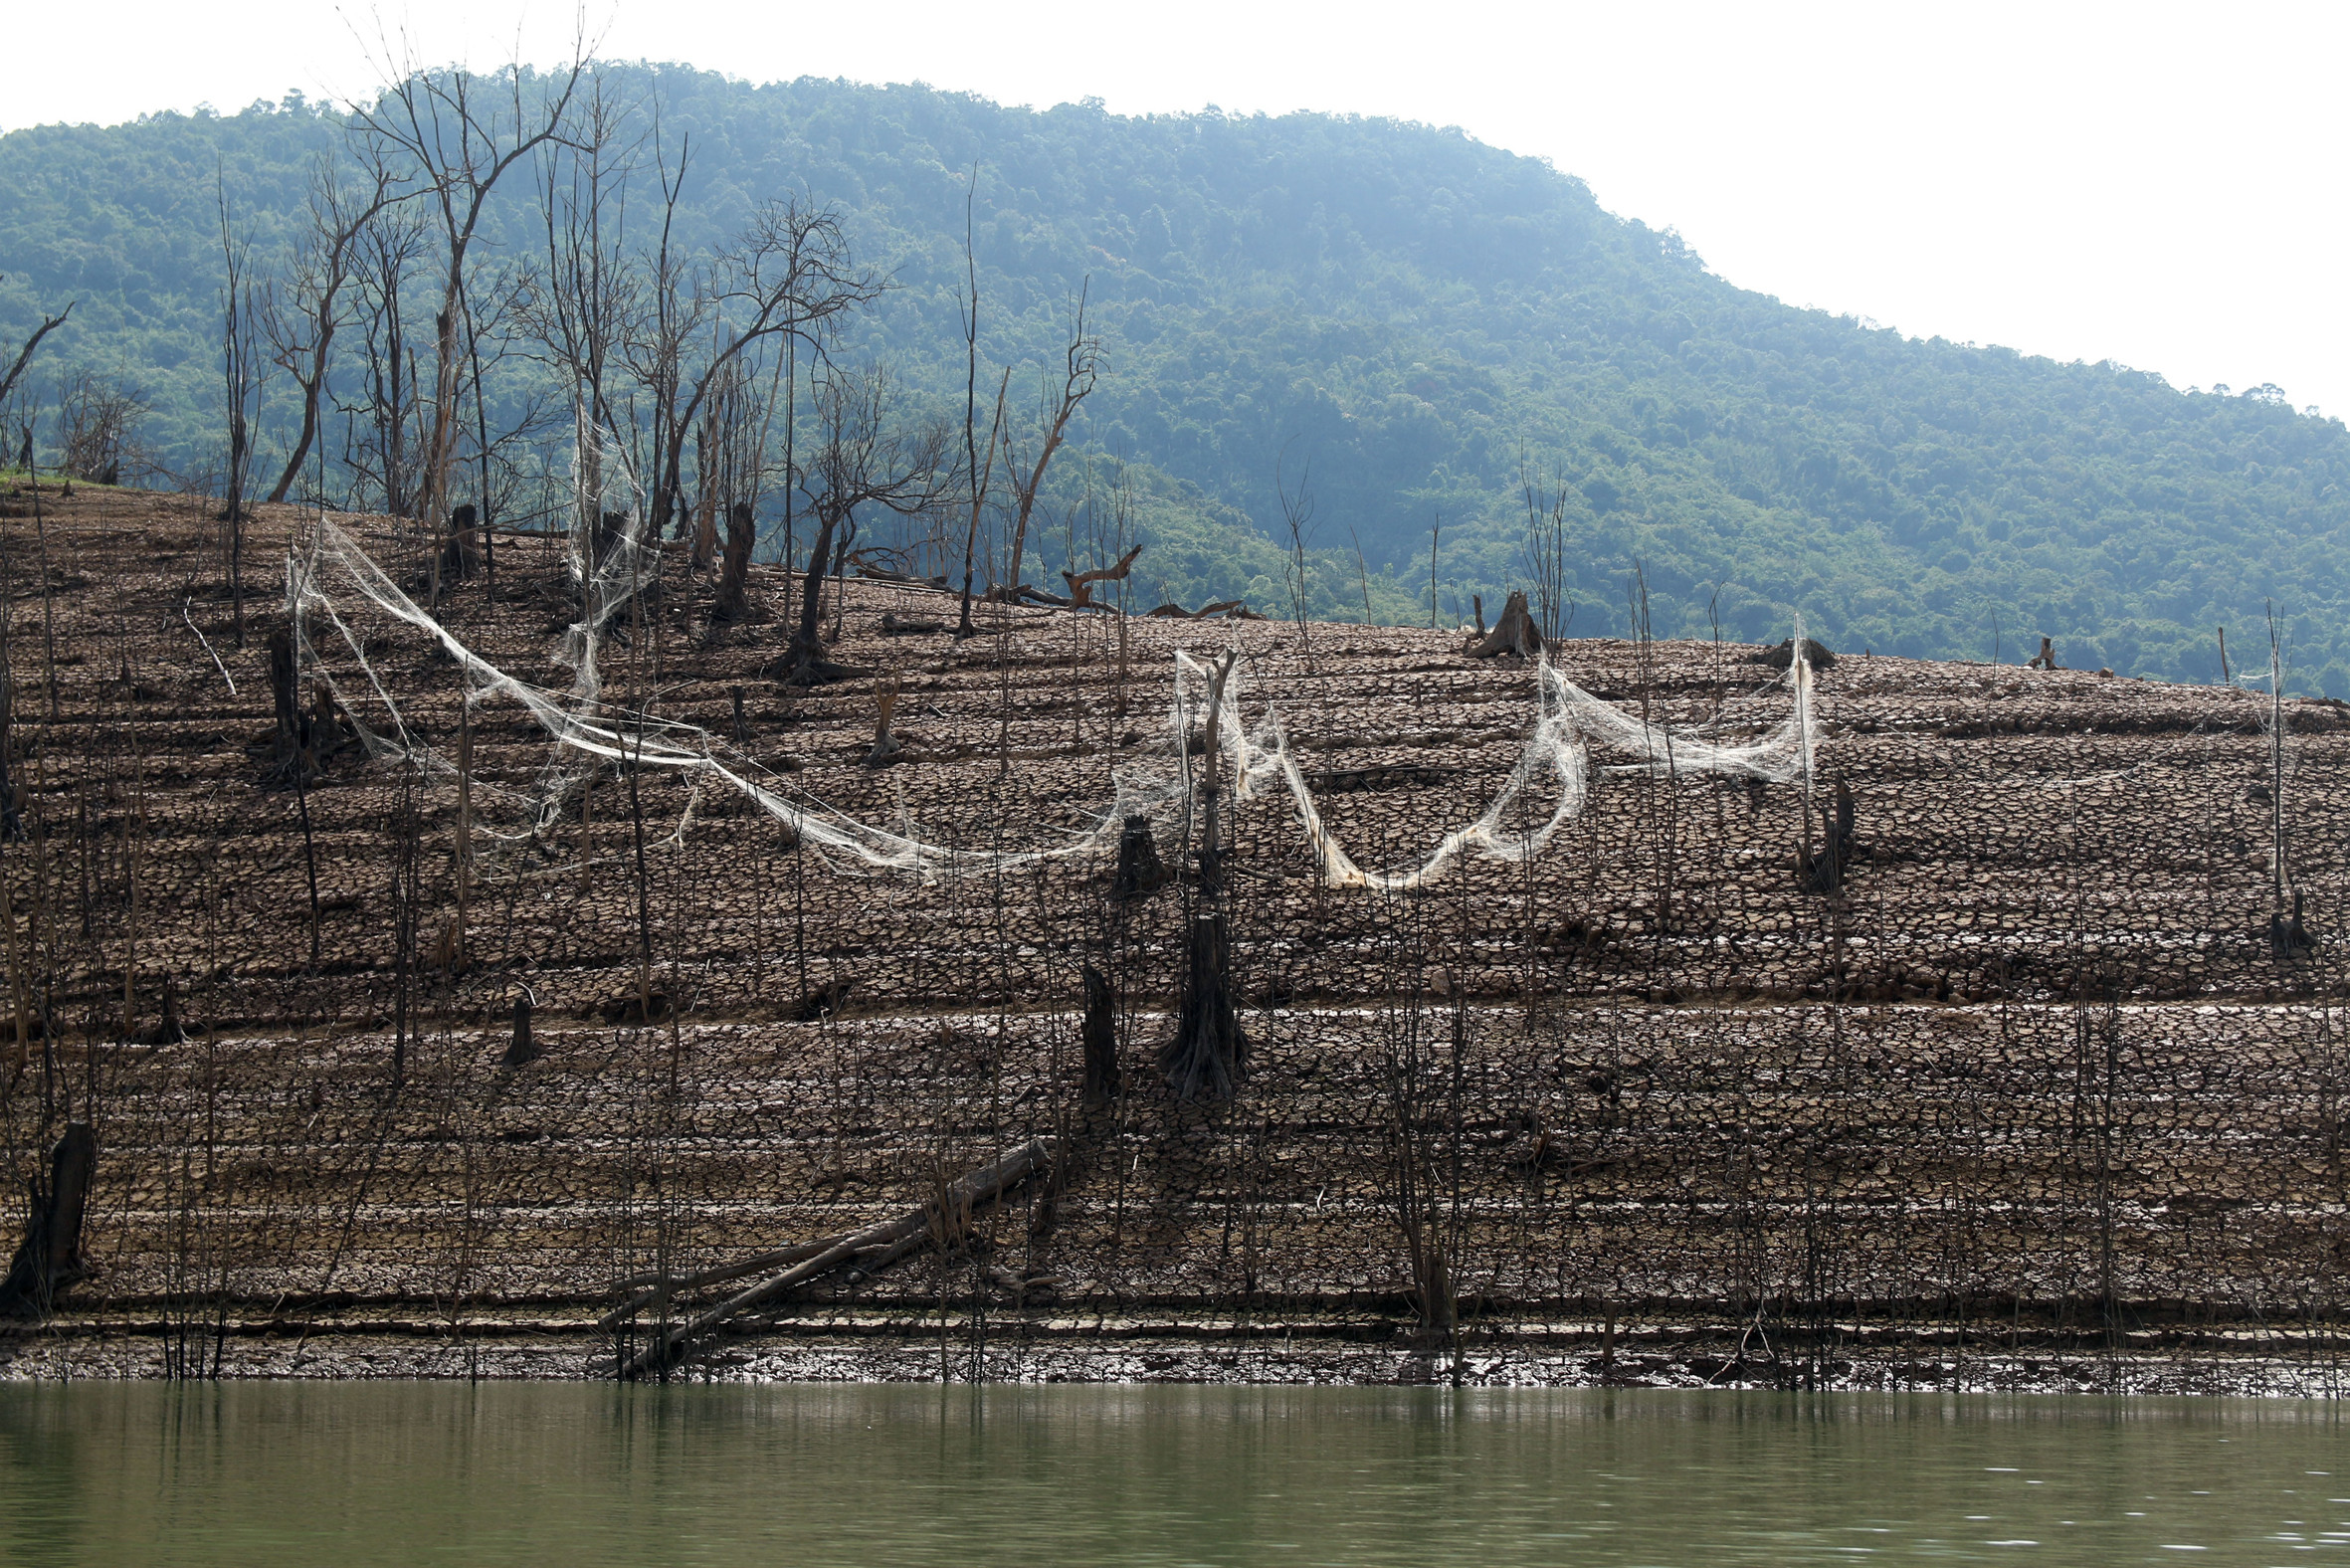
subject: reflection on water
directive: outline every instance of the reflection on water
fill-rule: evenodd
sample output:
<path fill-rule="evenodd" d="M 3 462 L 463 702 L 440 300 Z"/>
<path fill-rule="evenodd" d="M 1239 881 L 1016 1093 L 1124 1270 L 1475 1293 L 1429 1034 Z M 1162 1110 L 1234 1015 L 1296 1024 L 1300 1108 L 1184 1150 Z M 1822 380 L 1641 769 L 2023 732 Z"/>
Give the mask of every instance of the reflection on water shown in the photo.
<path fill-rule="evenodd" d="M 1722 1393 L 1186 1388 L 668 1387 L 554 1385 L 254 1384 L 186 1388 L 80 1384 L 0 1387 L 0 1559 L 13 1564 L 357 1565 L 418 1563 L 980 1565 L 1128 1564 L 1783 1564 L 1857 1560 L 2280 1563 L 2350 1557 L 2350 1435 L 2333 1407 L 2290 1403 Z"/>

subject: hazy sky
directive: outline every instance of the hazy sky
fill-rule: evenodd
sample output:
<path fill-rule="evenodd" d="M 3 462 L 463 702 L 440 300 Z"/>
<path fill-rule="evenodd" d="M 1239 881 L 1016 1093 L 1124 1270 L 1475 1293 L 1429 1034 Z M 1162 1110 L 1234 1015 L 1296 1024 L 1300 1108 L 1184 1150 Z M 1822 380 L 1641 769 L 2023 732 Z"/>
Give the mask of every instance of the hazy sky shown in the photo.
<path fill-rule="evenodd" d="M 1037 105 L 1097 96 L 1114 111 L 1329 109 L 1448 123 L 1585 178 L 1610 210 L 1677 229 L 1717 273 L 1743 286 L 1927 335 L 1995 342 L 2062 358 L 2117 359 L 2189 385 L 2279 383 L 2295 403 L 2350 415 L 2350 313 L 2342 286 L 2345 152 L 2350 152 L 2350 4 L 2092 4 L 1633 5 L 1190 0 L 1160 5 L 893 0 L 857 6 L 602 0 L 589 25 L 606 57 L 676 60 L 758 81 L 809 75 L 929 84 Z M 425 62 L 557 58 L 573 29 L 567 6 L 441 0 L 336 9 L 300 0 L 234 0 L 226 7 L 120 0 L 97 14 L 58 4 L 19 7 L 6 30 L 15 68 L 0 95 L 0 126 L 127 118 L 149 109 L 361 92 L 376 75 L 362 35 Z"/>

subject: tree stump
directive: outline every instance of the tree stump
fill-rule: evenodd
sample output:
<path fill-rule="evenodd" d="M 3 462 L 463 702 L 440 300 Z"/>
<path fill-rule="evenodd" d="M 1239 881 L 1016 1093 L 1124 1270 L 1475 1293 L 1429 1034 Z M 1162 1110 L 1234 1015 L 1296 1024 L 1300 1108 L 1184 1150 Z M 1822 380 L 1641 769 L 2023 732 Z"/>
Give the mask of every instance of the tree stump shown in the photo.
<path fill-rule="evenodd" d="M 725 543 L 720 576 L 711 613 L 711 620 L 724 622 L 745 619 L 749 613 L 747 597 L 747 573 L 755 537 L 755 526 L 751 506 L 744 502 L 736 502 L 728 510 Z"/>
<path fill-rule="evenodd" d="M 876 767 L 883 765 L 898 757 L 904 748 L 892 733 L 891 726 L 894 710 L 900 694 L 900 682 L 894 677 L 876 682 L 874 692 L 878 711 L 876 736 L 866 761 L 867 766 Z"/>
<path fill-rule="evenodd" d="M 280 762 L 291 762 L 297 756 L 301 747 L 301 724 L 296 686 L 296 662 L 292 627 L 281 624 L 271 631 L 266 645 L 276 729 L 275 740 L 276 756 Z"/>
<path fill-rule="evenodd" d="M 33 1183 L 27 1231 L 4 1279 L 0 1279 L 0 1314 L 32 1318 L 46 1317 L 67 1288 L 91 1274 L 82 1257 L 81 1238 L 86 1205 L 95 1170 L 96 1140 L 88 1123 L 71 1122 L 53 1149 L 49 1181 Z"/>
<path fill-rule="evenodd" d="M 1082 1102 L 1088 1109 L 1104 1109 L 1116 1099 L 1119 1091 L 1119 1069 L 1116 1056 L 1114 991 L 1108 979 L 1090 964 L 1081 966 L 1081 977 L 1085 993 L 1085 1007 L 1081 1030 L 1083 1068 Z"/>
<path fill-rule="evenodd" d="M 1179 1098 L 1188 1100 L 1219 1101 L 1232 1097 L 1246 1072 L 1246 1038 L 1239 1025 L 1232 999 L 1229 925 L 1223 912 L 1202 912 L 1191 921 L 1189 957 L 1176 1037 L 1162 1053 L 1162 1069 Z"/>
<path fill-rule="evenodd" d="M 502 1058 L 503 1065 L 510 1068 L 523 1066 L 538 1059 L 544 1054 L 534 1037 L 532 1027 L 532 1006 L 527 993 L 515 997 L 513 1012 L 511 1041 Z"/>
<path fill-rule="evenodd" d="M 464 503 L 454 508 L 449 517 L 440 566 L 441 580 L 444 584 L 468 580 L 482 564 L 483 556 L 477 509 L 472 503 Z"/>
<path fill-rule="evenodd" d="M 1749 657 L 1747 662 L 1780 671 L 1787 671 L 1792 667 L 1795 647 L 1793 637 Z M 1816 673 L 1834 668 L 1838 657 L 1816 639 L 1806 638 L 1804 642 L 1805 660 Z"/>
<path fill-rule="evenodd" d="M 1525 659 L 1537 657 L 1543 647 L 1541 635 L 1531 619 L 1525 592 L 1511 591 L 1501 615 L 1492 630 L 1467 650 L 1467 657 L 1482 659 L 1505 655 Z"/>
<path fill-rule="evenodd" d="M 1133 815 L 1123 819 L 1117 866 L 1111 892 L 1113 899 L 1125 900 L 1148 895 L 1169 880 L 1167 871 L 1158 854 L 1148 817 Z"/>
<path fill-rule="evenodd" d="M 2317 944 L 2304 922 L 2305 893 L 2296 888 L 2291 895 L 2289 914 L 2272 912 L 2269 923 L 2269 936 L 2272 956 L 2281 960 L 2299 959 L 2313 953 Z"/>

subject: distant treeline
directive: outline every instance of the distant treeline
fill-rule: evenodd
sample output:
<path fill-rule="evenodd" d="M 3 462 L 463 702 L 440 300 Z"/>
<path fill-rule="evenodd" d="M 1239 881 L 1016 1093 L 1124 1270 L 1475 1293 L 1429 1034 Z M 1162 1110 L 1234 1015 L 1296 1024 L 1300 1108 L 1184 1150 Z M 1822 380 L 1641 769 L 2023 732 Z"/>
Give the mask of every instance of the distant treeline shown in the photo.
<path fill-rule="evenodd" d="M 436 329 L 451 271 L 454 77 L 420 78 L 358 118 L 300 102 L 0 136 L 0 355 L 73 301 L 11 400 L 6 454 L 54 465 L 108 431 L 131 469 L 266 493 L 297 451 L 318 320 L 334 320 L 312 446 L 290 492 L 413 509 L 429 499 L 415 445 L 442 416 L 451 472 L 440 493 L 511 521 L 555 505 L 568 485 L 583 361 L 557 296 L 610 312 L 597 403 L 652 490 L 689 388 L 744 317 L 718 294 L 772 202 L 837 220 L 847 264 L 888 288 L 816 330 L 775 333 L 723 380 L 730 420 L 760 422 L 747 448 L 693 411 L 674 481 L 685 512 L 728 486 L 750 494 L 768 538 L 823 488 L 804 461 L 832 367 L 888 368 L 896 420 L 962 429 L 971 390 L 981 448 L 1008 371 L 1005 425 L 1031 464 L 1062 388 L 1079 299 L 1101 371 L 1030 510 L 1024 575 L 1100 563 L 1116 540 L 1142 540 L 1134 591 L 1185 602 L 1243 596 L 1273 610 L 1297 591 L 1318 615 L 1450 622 L 1530 578 L 1528 510 L 1561 523 L 1569 636 L 1625 632 L 1640 583 L 1658 634 L 1778 640 L 1797 611 L 1831 645 L 1917 656 L 2019 659 L 2051 635 L 2064 663 L 2196 681 L 2218 678 L 2217 627 L 2265 665 L 2265 608 L 2274 602 L 2297 688 L 2350 696 L 2350 432 L 2267 389 L 2182 394 L 2152 374 L 1896 335 L 1744 292 L 1709 274 L 1675 237 L 1603 213 L 1579 181 L 1449 130 L 1327 115 L 1113 117 L 1091 102 L 1039 112 L 926 90 L 813 82 L 755 87 L 677 67 L 598 66 L 573 85 L 556 133 L 503 171 L 480 208 L 451 336 Z M 508 136 L 551 110 L 564 77 L 470 82 L 471 108 Z M 861 538 L 955 568 L 951 508 L 876 517 Z M 347 219 L 390 197 L 353 235 L 351 267 L 329 310 L 317 309 L 318 204 Z M 1000 467 L 982 520 L 981 572 L 1006 574 L 1019 495 Z M 404 97 L 440 110 L 403 138 Z M 976 279 L 977 372 L 963 324 Z"/>

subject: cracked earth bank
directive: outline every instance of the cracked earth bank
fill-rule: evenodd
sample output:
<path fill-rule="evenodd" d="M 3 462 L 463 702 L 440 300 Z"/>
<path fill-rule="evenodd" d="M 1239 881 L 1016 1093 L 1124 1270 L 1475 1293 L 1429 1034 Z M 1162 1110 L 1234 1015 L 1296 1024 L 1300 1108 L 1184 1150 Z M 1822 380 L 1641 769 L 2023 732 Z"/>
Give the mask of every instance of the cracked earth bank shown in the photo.
<path fill-rule="evenodd" d="M 957 851 L 966 876 L 875 872 L 812 842 L 704 769 L 563 765 L 538 719 L 493 693 L 462 717 L 459 663 L 372 605 L 351 602 L 294 695 L 307 715 L 329 674 L 346 705 L 317 719 L 314 773 L 281 762 L 267 649 L 302 512 L 267 507 L 246 541 L 243 645 L 217 523 L 170 497 L 5 493 L 9 781 L 23 833 L 0 848 L 11 928 L 1 1110 L 12 1193 L 25 1193 L 71 1120 L 97 1136 L 79 1282 L 0 1341 L 8 1375 L 609 1376 L 696 1312 L 787 1266 L 646 1297 L 647 1288 L 911 1215 L 920 1234 L 755 1301 L 652 1371 L 668 1377 L 1131 1379 L 1769 1385 L 2333 1394 L 2346 1331 L 2342 957 L 2350 712 L 2288 699 L 2277 746 L 2263 692 L 1847 654 L 1816 677 L 1817 798 L 1850 788 L 1854 841 L 1833 891 L 1797 875 L 1801 786 L 1712 773 L 1659 778 L 1593 741 L 1589 800 L 1527 864 L 1469 856 L 1408 894 L 1329 888 L 1285 788 L 1224 801 L 1231 973 L 1247 1076 L 1227 1102 L 1179 1101 L 1158 1069 L 1183 999 L 1192 881 L 1113 898 L 1117 837 L 1061 859 L 990 859 L 1076 840 L 1138 778 L 1171 776 L 1174 654 L 1242 650 L 1241 716 L 1277 707 L 1327 828 L 1365 868 L 1413 866 L 1502 791 L 1539 713 L 1533 666 L 1466 658 L 1457 632 L 982 609 L 980 637 L 954 641 L 955 601 L 916 587 L 851 580 L 830 659 L 870 674 L 802 690 L 781 685 L 786 582 L 756 568 L 749 623 L 709 627 L 710 583 L 673 552 L 602 649 L 606 722 L 636 706 L 795 808 Z M 1634 718 L 1743 740 L 1788 717 L 1790 689 L 1747 646 L 1587 639 L 1554 649 L 1566 677 Z M 576 596 L 556 541 L 512 536 L 441 606 L 450 633 L 501 671 L 560 692 Z M 1037 1138 L 1053 1158 L 993 1204 L 939 1205 L 949 1182 Z M 422 549 L 383 518 L 339 519 L 420 599 Z M 1086 1096 L 1087 965 L 1119 1088 Z M 2272 939 L 2279 839 L 2310 941 Z M 875 767 L 876 679 L 891 677 L 897 755 Z M 1558 787 L 1537 777 L 1505 830 L 1538 825 Z M 531 1059 L 513 1066 L 516 998 L 529 1002 Z M 1185 868 L 1180 824 L 1159 822 L 1158 853 Z M 371 755 L 356 726 L 410 747 Z"/>

